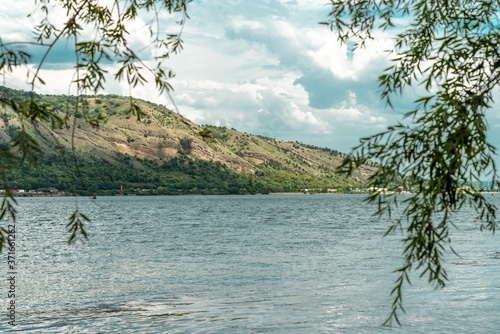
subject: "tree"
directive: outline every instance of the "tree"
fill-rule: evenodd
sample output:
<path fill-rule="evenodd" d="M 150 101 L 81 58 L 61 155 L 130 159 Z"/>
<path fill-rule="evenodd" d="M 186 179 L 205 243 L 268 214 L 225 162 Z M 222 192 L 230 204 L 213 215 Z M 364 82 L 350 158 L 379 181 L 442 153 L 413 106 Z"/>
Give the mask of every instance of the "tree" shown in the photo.
<path fill-rule="evenodd" d="M 4 87 L 0 100 L 4 122 L 11 111 L 21 124 L 21 128 L 11 142 L 0 149 L 0 172 L 3 182 L 4 195 L 0 209 L 0 221 L 9 217 L 15 222 L 16 218 L 15 199 L 7 180 L 8 173 L 26 163 L 32 165 L 36 164 L 36 155 L 41 152 L 40 144 L 33 132 L 39 132 L 41 128 L 59 129 L 64 127 L 76 129 L 76 117 L 86 113 L 79 96 L 86 93 L 96 93 L 103 88 L 107 72 L 105 65 L 112 62 L 119 65 L 113 79 L 125 81 L 131 88 L 145 83 L 149 79 L 154 81 L 159 92 L 169 94 L 172 88 L 168 82 L 175 74 L 164 65 L 165 60 L 182 49 L 182 32 L 187 18 L 187 5 L 192 0 L 152 0 L 110 1 L 106 7 L 96 0 L 35 0 L 35 8 L 31 15 L 42 18 L 34 26 L 34 41 L 5 41 L 0 37 L 0 73 L 4 75 L 19 68 L 24 68 L 31 88 L 29 97 L 8 97 Z M 63 116 L 53 107 L 40 101 L 35 93 L 35 84 L 45 84 L 40 72 L 55 46 L 63 43 L 70 45 L 74 53 L 75 73 L 73 83 L 76 87 L 76 100 L 73 104 L 75 108 L 68 109 Z M 134 49 L 127 27 L 135 23 L 144 28 L 149 34 L 149 47 L 155 51 L 155 64 L 151 66 L 140 58 L 141 50 Z M 81 237 L 87 238 L 83 224 L 89 220 L 77 207 L 69 220 L 70 243 Z M 64 163 L 68 168 L 68 160 L 75 165 L 77 173 L 73 176 L 66 167 L 74 186 L 78 178 L 78 165 L 75 157 L 74 134 L 71 145 L 73 153 L 71 158 L 67 159 L 63 145 L 54 136 L 53 141 L 59 146 Z M 164 33 L 159 16 L 168 13 L 177 27 L 175 33 Z M 130 96 L 130 112 L 140 119 L 142 112 Z M 0 251 L 6 241 L 7 230 L 2 226 L 0 230 Z M 99 126 L 99 119 L 86 116 L 87 120 L 93 126 Z M 65 17 L 59 25 L 56 17 Z M 42 55 L 38 58 L 34 57 L 35 52 Z M 30 64 L 35 64 L 32 70 Z"/>
<path fill-rule="evenodd" d="M 450 230 L 453 226 L 450 215 L 468 204 L 476 210 L 480 229 L 487 228 L 493 233 L 498 226 L 496 220 L 496 207 L 481 194 L 468 187 L 470 183 L 489 177 L 492 185 L 498 182 L 494 157 L 495 149 L 487 140 L 486 112 L 493 104 L 493 93 L 500 80 L 500 54 L 498 49 L 500 34 L 498 28 L 499 1 L 441 0 L 332 0 L 327 25 L 336 32 L 340 42 L 355 41 L 355 47 L 363 47 L 376 28 L 394 34 L 394 47 L 391 51 L 392 63 L 379 78 L 381 96 L 391 108 L 393 99 L 410 87 L 421 90 L 426 95 L 414 101 L 415 107 L 404 116 L 406 120 L 390 127 L 384 132 L 360 140 L 359 144 L 341 166 L 340 172 L 349 175 L 359 166 L 368 160 L 380 162 L 380 168 L 370 179 L 370 186 L 396 191 L 399 185 L 412 190 L 412 195 L 403 199 L 381 193 L 374 193 L 366 200 L 378 204 L 378 216 L 387 215 L 392 221 L 386 233 L 403 230 L 405 264 L 397 270 L 398 276 L 392 293 L 393 299 L 392 312 L 385 324 L 399 323 L 398 312 L 402 310 L 402 290 L 405 283 L 410 283 L 409 273 L 415 269 L 437 287 L 443 287 L 448 278 L 441 262 L 446 248 L 450 246 Z M 404 208 L 401 216 L 392 217 L 393 208 L 402 204 Z"/>

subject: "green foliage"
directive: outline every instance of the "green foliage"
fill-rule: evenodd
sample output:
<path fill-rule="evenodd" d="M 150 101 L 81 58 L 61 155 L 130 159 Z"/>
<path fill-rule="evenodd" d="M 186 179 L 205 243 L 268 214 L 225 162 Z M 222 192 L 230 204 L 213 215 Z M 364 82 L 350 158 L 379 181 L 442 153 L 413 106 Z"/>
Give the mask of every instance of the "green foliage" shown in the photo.
<path fill-rule="evenodd" d="M 2 200 L 2 203 L 0 207 L 0 221 L 11 219 L 15 224 L 16 220 L 16 215 L 17 211 L 15 207 L 18 204 L 9 188 L 4 189 L 5 194 Z M 4 227 L 0 227 L 0 250 L 2 250 L 7 241 L 7 231 Z"/>
<path fill-rule="evenodd" d="M 183 156 L 159 163 L 155 161 L 143 160 L 125 155 L 117 155 L 114 162 L 85 155 L 78 155 L 81 182 L 75 187 L 65 168 L 64 160 L 60 155 L 38 156 L 38 167 L 34 169 L 27 166 L 14 170 L 7 181 L 15 189 L 35 190 L 41 188 L 53 187 L 68 194 L 74 192 L 82 196 L 103 195 L 121 195 L 123 187 L 125 194 L 148 195 L 174 195 L 197 194 L 209 195 L 216 194 L 266 194 L 274 192 L 301 192 L 305 189 L 316 189 L 319 193 L 322 189 L 333 188 L 341 190 L 361 186 L 354 181 L 339 177 L 300 175 L 280 170 L 269 168 L 254 174 L 238 174 L 219 162 L 212 162 L 203 160 L 193 159 Z M 74 166 L 68 166 L 70 175 L 77 173 Z"/>
<path fill-rule="evenodd" d="M 367 200 L 378 204 L 378 215 L 388 215 L 392 222 L 387 232 L 404 231 L 404 252 L 405 264 L 397 270 L 398 276 L 392 295 L 394 299 L 391 315 L 385 323 L 390 325 L 393 320 L 399 324 L 398 311 L 403 310 L 402 303 L 403 284 L 410 283 L 409 272 L 415 269 L 437 287 L 443 287 L 448 277 L 441 263 L 446 247 L 450 243 L 451 215 L 465 205 L 475 207 L 481 230 L 484 226 L 493 232 L 497 229 L 496 207 L 483 196 L 463 186 L 465 182 L 478 182 L 488 174 L 493 185 L 497 182 L 496 167 L 493 158 L 496 149 L 486 140 L 487 129 L 485 114 L 492 104 L 492 92 L 498 85 L 500 78 L 500 62 L 498 24 L 499 1 L 442 1 L 432 0 L 390 1 L 376 0 L 354 1 L 331 0 L 331 10 L 327 24 L 336 31 L 341 42 L 356 41 L 355 47 L 362 47 L 375 29 L 383 29 L 395 35 L 392 64 L 379 78 L 381 96 L 391 107 L 393 98 L 411 87 L 423 90 L 423 97 L 415 100 L 415 109 L 406 113 L 406 122 L 389 127 L 385 132 L 363 139 L 344 162 L 340 171 L 348 175 L 368 159 L 379 162 L 381 167 L 370 179 L 370 185 L 374 187 L 395 189 L 395 179 L 401 185 L 412 190 L 413 194 L 404 200 L 378 193 L 371 195 Z M 392 218 L 393 209 L 400 204 L 405 206 L 401 216 Z"/>
<path fill-rule="evenodd" d="M 78 238 L 82 238 L 87 239 L 88 237 L 86 232 L 84 228 L 84 222 L 90 222 L 89 218 L 78 210 L 75 210 L 73 214 L 70 216 L 69 221 L 67 225 L 68 230 L 70 233 L 70 237 L 67 243 L 71 244 L 75 242 Z"/>

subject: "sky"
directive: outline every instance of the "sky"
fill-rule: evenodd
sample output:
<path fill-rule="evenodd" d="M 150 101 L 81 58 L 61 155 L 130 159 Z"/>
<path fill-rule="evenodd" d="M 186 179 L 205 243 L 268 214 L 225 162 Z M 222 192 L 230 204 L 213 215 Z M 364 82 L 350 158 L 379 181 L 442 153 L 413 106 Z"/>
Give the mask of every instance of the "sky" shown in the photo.
<path fill-rule="evenodd" d="M 375 39 L 364 48 L 354 51 L 338 42 L 335 34 L 319 22 L 326 20 L 329 9 L 327 0 L 197 0 L 190 4 L 188 11 L 190 16 L 183 33 L 184 50 L 166 63 L 177 75 L 171 82 L 175 91 L 171 94 L 179 112 L 196 123 L 218 125 L 282 140 L 297 141 L 347 152 L 359 142 L 359 138 L 379 132 L 402 119 L 402 115 L 410 110 L 412 100 L 419 94 L 412 91 L 400 98 L 393 110 L 380 101 L 377 78 L 390 63 L 387 51 L 393 47 L 390 32 L 375 31 Z M 74 71 L 73 57 L 65 44 L 58 44 L 44 69 L 43 77 L 48 84 L 36 88 L 38 93 L 63 94 L 73 93 L 69 87 Z M 29 39 L 31 18 L 25 17 L 33 8 L 34 0 L 0 1 L 1 36 L 4 40 Z M 168 96 L 158 94 L 152 85 L 133 89 L 133 96 L 174 108 Z M 500 135 L 496 135 L 500 126 L 500 112 L 495 108 L 488 117 L 492 143 L 500 147 Z M 13 88 L 28 89 L 25 71 L 7 76 L 5 84 Z M 128 95 L 130 90 L 125 84 L 116 82 L 109 78 L 104 93 Z M 141 45 L 143 35 L 130 26 L 132 42 Z M 174 29 L 171 17 L 165 17 L 165 26 Z M 154 51 L 146 50 L 143 56 L 151 58 Z"/>

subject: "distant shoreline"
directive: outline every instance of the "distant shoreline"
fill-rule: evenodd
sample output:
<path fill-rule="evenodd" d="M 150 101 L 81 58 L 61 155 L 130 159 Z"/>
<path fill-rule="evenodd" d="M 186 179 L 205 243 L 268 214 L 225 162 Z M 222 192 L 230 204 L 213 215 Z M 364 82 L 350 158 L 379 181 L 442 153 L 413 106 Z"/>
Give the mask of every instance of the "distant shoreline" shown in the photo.
<path fill-rule="evenodd" d="M 315 192 L 311 193 L 307 192 L 273 192 L 266 194 L 261 193 L 251 194 L 190 194 L 138 194 L 134 193 L 126 194 L 116 194 L 112 195 L 102 194 L 95 194 L 96 197 L 108 197 L 134 196 L 195 196 L 232 196 L 255 195 L 316 195 L 332 195 L 355 194 L 367 194 L 362 192 L 350 193 L 325 193 Z M 92 195 L 77 195 L 65 193 L 55 193 L 51 194 L 47 193 L 13 193 L 14 197 L 92 197 Z"/>
<path fill-rule="evenodd" d="M 332 195 L 351 194 L 367 194 L 364 192 L 349 193 L 331 192 L 327 193 L 315 192 L 272 192 L 268 194 L 271 195 Z"/>
<path fill-rule="evenodd" d="M 76 195 L 68 193 L 52 193 L 54 194 L 46 193 L 13 193 L 13 197 L 109 197 L 132 196 L 138 196 L 142 197 L 149 196 L 233 196 L 256 195 L 323 195 L 365 195 L 370 193 L 368 192 L 353 192 L 347 193 L 337 192 L 333 193 L 309 192 L 272 192 L 267 194 L 260 193 L 252 194 L 143 194 L 139 193 L 121 194 L 117 194 L 111 195 L 107 194 L 85 195 Z M 490 194 L 492 195 L 500 193 L 498 192 L 493 192 L 481 192 L 481 194 Z"/>

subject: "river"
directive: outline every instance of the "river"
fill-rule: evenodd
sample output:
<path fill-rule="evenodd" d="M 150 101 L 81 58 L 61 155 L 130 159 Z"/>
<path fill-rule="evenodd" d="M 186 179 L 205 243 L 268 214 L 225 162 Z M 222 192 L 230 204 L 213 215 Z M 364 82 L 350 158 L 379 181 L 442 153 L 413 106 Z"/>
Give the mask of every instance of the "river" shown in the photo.
<path fill-rule="evenodd" d="M 9 326 L 6 309 L 11 301 L 7 298 L 8 282 L 0 285 L 3 314 L 0 323 L 0 331 L 21 331 L 36 333 L 384 333 L 497 333 L 500 323 L 500 248 L 498 236 L 474 227 L 472 214 L 466 209 L 456 216 L 451 237 L 458 256 L 449 252 L 444 261 L 450 280 L 444 289 L 435 291 L 425 280 L 413 279 L 413 285 L 405 288 L 404 305 L 407 313 L 401 315 L 402 326 L 390 328 L 380 326 L 390 313 L 391 298 L 389 294 L 396 276 L 393 271 L 402 265 L 400 235 L 383 236 L 388 224 L 373 217 L 374 207 L 362 201 L 363 195 L 257 195 L 253 196 L 206 196 L 100 197 L 95 200 L 83 198 L 19 198 L 19 217 L 16 227 L 16 327 Z M 89 241 L 67 246 L 66 221 L 76 205 L 93 220 L 87 225 Z M 5 277 L 7 273 L 6 251 L 2 254 Z M 500 204 L 500 195 L 491 198 Z"/>

